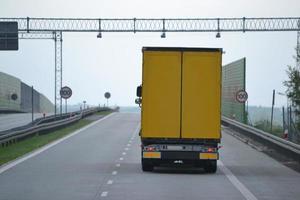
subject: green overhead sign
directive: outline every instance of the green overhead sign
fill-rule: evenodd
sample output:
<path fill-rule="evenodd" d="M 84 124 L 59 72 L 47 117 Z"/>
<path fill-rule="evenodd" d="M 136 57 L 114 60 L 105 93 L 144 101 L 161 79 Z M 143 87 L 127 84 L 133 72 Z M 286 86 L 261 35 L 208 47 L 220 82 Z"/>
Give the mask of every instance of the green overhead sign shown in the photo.
<path fill-rule="evenodd" d="M 14 50 L 18 50 L 18 23 L 16 22 L 0 22 L 0 51 L 7 51 Z"/>

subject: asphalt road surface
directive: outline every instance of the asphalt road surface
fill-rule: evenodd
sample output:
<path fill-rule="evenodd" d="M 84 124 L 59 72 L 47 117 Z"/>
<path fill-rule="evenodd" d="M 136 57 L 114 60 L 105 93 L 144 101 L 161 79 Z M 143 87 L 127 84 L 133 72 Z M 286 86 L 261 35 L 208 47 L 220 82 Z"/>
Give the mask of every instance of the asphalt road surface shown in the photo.
<path fill-rule="evenodd" d="M 32 114 L 30 113 L 20 113 L 16 114 L 0 114 L 0 131 L 9 130 L 9 129 L 25 125 L 31 122 L 32 120 Z M 41 113 L 35 113 L 34 115 L 34 119 L 36 119 L 41 117 L 44 115 Z M 50 114 L 46 114 L 47 117 Z"/>
<path fill-rule="evenodd" d="M 221 159 L 218 164 L 218 170 L 216 174 L 205 174 L 202 170 L 189 168 L 158 168 L 153 172 L 142 172 L 140 162 L 140 144 L 138 134 L 140 118 L 139 114 L 129 113 L 116 113 L 96 122 L 80 131 L 75 132 L 65 140 L 61 140 L 25 157 L 17 163 L 13 163 L 0 168 L 0 200 L 33 200 L 37 199 L 50 200 L 94 200 L 98 199 L 121 200 L 150 200 L 157 199 L 180 200 L 184 199 L 193 200 L 214 200 L 218 199 L 235 200 L 268 200 L 283 200 L 299 199 L 300 195 L 299 185 L 300 181 L 300 174 L 288 168 L 264 154 L 250 147 L 224 132 L 222 140 Z"/>

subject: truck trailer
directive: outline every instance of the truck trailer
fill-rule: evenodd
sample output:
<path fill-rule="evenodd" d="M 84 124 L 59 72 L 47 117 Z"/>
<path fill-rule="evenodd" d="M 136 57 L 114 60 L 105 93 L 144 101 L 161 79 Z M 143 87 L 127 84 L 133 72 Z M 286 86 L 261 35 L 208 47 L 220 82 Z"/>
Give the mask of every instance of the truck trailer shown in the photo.
<path fill-rule="evenodd" d="M 218 149 L 221 138 L 221 73 L 222 49 L 218 48 L 185 48 L 163 47 L 142 47 L 143 57 L 142 84 L 137 87 L 137 96 L 136 103 L 140 104 L 141 110 L 141 129 L 140 133 L 141 141 L 141 162 L 143 171 L 152 171 L 155 166 L 159 166 L 165 164 L 189 164 L 194 166 L 203 168 L 207 173 L 215 173 L 217 169 L 217 161 L 219 157 Z"/>

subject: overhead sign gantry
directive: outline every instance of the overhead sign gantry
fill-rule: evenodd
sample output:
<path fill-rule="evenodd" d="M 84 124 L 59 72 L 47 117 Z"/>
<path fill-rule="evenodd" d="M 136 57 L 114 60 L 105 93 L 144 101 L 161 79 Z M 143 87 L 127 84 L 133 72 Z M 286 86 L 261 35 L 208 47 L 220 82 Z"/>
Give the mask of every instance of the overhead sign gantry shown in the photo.
<path fill-rule="evenodd" d="M 262 32 L 285 31 L 297 31 L 298 35 L 297 48 L 300 48 L 300 17 L 288 17 L 266 18 L 181 18 L 163 18 L 159 19 L 155 18 L 122 18 L 124 19 L 90 18 L 28 18 L 0 18 L 0 22 L 13 22 L 18 24 L 18 37 L 21 39 L 54 39 L 55 43 L 55 114 L 57 111 L 57 106 L 60 105 L 60 114 L 62 111 L 62 100 L 59 93 L 62 86 L 62 44 L 63 32 L 98 32 L 97 37 L 102 38 L 102 32 L 131 32 L 135 33 L 142 32 L 162 32 L 161 38 L 165 38 L 167 32 L 215 32 L 217 38 L 221 36 L 221 32 Z M 0 30 L 0 36 L 8 32 Z M 299 61 L 296 65 L 300 66 Z"/>

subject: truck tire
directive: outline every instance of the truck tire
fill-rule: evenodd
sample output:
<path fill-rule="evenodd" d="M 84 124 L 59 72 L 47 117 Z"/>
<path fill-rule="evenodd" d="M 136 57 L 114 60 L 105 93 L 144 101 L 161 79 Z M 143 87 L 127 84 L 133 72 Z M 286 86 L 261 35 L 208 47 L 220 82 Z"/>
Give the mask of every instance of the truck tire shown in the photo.
<path fill-rule="evenodd" d="M 209 160 L 205 162 L 204 166 L 204 170 L 208 173 L 216 173 L 217 169 L 217 161 L 215 160 Z"/>
<path fill-rule="evenodd" d="M 152 171 L 153 171 L 154 166 L 153 165 L 151 162 L 149 162 L 142 160 L 142 170 L 147 172 Z"/>

